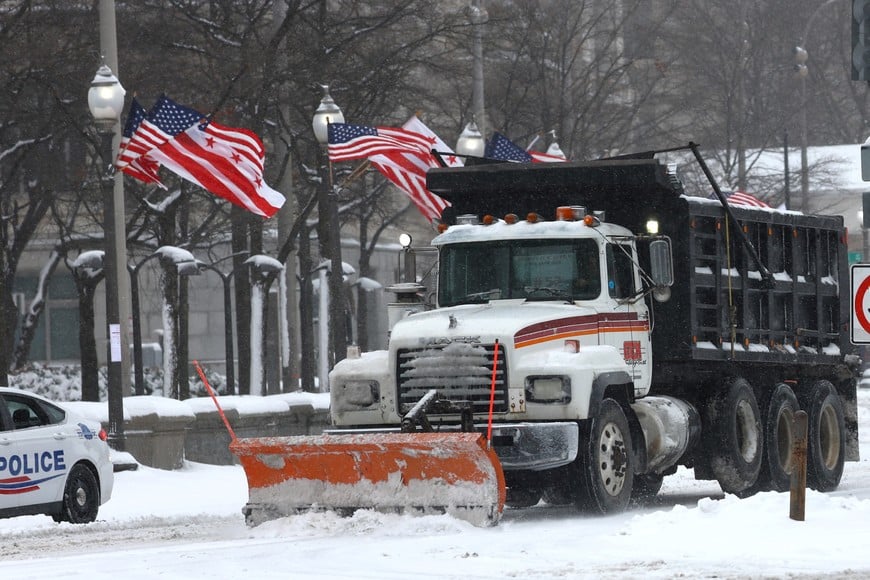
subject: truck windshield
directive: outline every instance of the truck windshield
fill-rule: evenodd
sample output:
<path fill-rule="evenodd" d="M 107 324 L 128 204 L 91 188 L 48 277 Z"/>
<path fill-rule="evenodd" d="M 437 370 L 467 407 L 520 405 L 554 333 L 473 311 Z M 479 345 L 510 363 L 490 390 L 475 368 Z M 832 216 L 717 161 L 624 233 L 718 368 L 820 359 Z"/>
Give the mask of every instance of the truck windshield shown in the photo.
<path fill-rule="evenodd" d="M 449 245 L 441 249 L 439 280 L 439 305 L 444 306 L 484 302 L 501 299 L 552 300 L 587 300 L 597 298 L 601 291 L 599 245 L 592 239 L 567 239 L 563 240 L 509 240 Z"/>

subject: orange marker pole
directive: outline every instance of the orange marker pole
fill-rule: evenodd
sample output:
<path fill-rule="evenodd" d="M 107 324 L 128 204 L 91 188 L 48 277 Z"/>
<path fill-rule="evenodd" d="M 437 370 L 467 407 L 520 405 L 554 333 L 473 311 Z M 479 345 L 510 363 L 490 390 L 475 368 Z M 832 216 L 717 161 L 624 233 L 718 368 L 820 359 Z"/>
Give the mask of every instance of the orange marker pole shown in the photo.
<path fill-rule="evenodd" d="M 231 437 L 231 442 L 235 442 L 237 438 L 225 415 L 213 389 L 210 385 L 202 369 L 197 360 L 193 360 L 193 364 L 213 401 L 216 406 L 220 416 L 224 423 Z"/>

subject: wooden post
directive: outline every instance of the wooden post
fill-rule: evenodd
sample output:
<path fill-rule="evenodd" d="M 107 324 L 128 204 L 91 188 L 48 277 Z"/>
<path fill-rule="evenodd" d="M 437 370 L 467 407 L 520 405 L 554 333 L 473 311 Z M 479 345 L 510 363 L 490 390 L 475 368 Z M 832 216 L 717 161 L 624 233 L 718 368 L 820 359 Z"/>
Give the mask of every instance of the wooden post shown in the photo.
<path fill-rule="evenodd" d="M 794 416 L 793 423 L 795 438 L 793 444 L 793 462 L 791 475 L 790 498 L 790 519 L 804 522 L 805 516 L 806 482 L 807 464 L 807 447 L 808 419 L 806 411 L 797 411 Z"/>

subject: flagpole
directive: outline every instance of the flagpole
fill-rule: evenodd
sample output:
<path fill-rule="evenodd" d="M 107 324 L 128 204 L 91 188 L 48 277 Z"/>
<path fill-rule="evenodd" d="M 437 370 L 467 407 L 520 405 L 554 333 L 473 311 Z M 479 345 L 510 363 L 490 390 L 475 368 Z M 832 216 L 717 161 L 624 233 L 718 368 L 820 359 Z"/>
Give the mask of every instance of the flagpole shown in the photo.
<path fill-rule="evenodd" d="M 343 265 L 342 261 L 339 216 L 337 194 L 333 182 L 333 170 L 329 152 L 329 125 L 344 123 L 344 116 L 329 94 L 327 85 L 322 85 L 324 94 L 312 121 L 312 128 L 319 143 L 321 155 L 326 155 L 325 166 L 321 164 L 321 181 L 317 190 L 319 222 L 318 231 L 321 259 L 329 259 L 331 263 L 331 271 L 328 280 L 329 305 L 329 329 L 332 365 L 345 358 L 347 346 L 347 330 L 343 294 Z M 321 377 L 320 391 L 326 391 L 328 386 L 322 383 L 325 378 Z M 321 352 L 320 357 L 328 357 L 330 353 Z M 327 291 L 322 287 L 321 292 Z"/>
<path fill-rule="evenodd" d="M 106 229 L 106 258 L 110 267 L 105 269 L 107 314 L 110 306 L 117 311 L 117 319 L 107 321 L 109 343 L 108 350 L 108 412 L 111 436 L 116 449 L 124 451 L 123 397 L 130 393 L 130 370 L 129 343 L 127 328 L 131 313 L 129 279 L 126 267 L 127 260 L 123 174 L 115 171 L 111 195 L 104 208 Z M 106 63 L 116 76 L 120 77 L 117 53 L 117 42 L 114 0 L 99 0 L 99 13 L 100 47 Z M 110 164 L 116 159 L 121 139 L 121 123 L 114 123 L 110 158 L 107 159 Z"/>
<path fill-rule="evenodd" d="M 474 119 L 481 134 L 485 138 L 487 134 L 488 125 L 485 112 L 483 54 L 483 25 L 489 16 L 482 4 L 482 0 L 472 0 L 470 11 L 470 18 L 472 26 L 473 41 L 472 48 L 472 79 Z"/>

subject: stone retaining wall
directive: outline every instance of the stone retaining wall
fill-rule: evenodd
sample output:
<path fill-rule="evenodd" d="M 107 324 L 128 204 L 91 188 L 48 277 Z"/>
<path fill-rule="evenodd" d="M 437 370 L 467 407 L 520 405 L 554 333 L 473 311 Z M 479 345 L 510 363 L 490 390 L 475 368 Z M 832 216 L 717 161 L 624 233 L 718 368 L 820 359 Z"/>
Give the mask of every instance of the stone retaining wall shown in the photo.
<path fill-rule="evenodd" d="M 183 402 L 164 399 L 154 408 L 154 398 L 146 397 L 125 397 L 125 449 L 142 465 L 168 470 L 181 468 L 184 460 L 221 465 L 237 463 L 228 448 L 230 436 L 217 410 L 201 401 L 191 400 Z M 243 413 L 231 405 L 223 411 L 238 438 L 310 435 L 320 434 L 329 424 L 328 409 L 316 408 L 312 404 L 280 401 L 276 404 L 269 404 L 270 397 L 263 397 L 260 410 L 255 403 L 253 412 L 247 405 Z M 107 429 L 105 419 L 101 419 Z"/>

